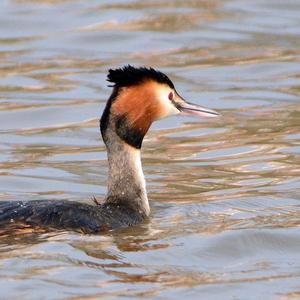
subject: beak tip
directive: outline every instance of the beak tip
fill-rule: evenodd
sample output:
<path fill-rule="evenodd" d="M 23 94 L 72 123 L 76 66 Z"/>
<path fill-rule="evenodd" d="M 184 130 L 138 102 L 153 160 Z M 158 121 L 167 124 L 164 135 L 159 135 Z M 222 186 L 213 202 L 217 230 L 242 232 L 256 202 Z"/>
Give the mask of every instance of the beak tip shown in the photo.
<path fill-rule="evenodd" d="M 212 111 L 214 112 L 214 117 L 221 117 L 222 115 L 222 114 L 216 111 Z"/>

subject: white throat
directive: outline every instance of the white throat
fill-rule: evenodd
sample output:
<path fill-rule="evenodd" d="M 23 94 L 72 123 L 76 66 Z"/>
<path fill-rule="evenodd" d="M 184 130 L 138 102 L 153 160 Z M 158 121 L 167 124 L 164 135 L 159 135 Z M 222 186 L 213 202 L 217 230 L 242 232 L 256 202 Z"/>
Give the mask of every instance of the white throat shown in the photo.
<path fill-rule="evenodd" d="M 125 143 L 115 134 L 111 132 L 111 139 L 106 143 L 108 154 L 109 171 L 108 178 L 108 189 L 106 198 L 106 202 L 111 203 L 122 203 L 135 210 L 144 216 L 148 216 L 150 213 L 150 209 L 147 196 L 145 180 L 142 168 L 140 150 L 133 147 Z"/>
<path fill-rule="evenodd" d="M 143 209 L 146 213 L 146 215 L 150 215 L 150 210 L 146 189 L 146 184 L 142 167 L 141 158 L 141 151 L 130 146 L 127 146 L 131 148 L 130 152 L 130 156 L 131 156 L 133 169 L 135 176 L 135 181 L 140 187 L 142 191 L 143 195 L 144 202 L 143 203 Z"/>

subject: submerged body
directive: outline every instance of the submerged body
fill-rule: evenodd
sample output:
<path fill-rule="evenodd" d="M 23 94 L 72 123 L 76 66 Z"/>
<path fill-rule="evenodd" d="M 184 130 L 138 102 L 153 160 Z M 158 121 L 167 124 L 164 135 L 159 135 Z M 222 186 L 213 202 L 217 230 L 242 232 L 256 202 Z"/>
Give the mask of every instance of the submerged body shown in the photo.
<path fill-rule="evenodd" d="M 62 229 L 93 233 L 101 232 L 117 228 L 127 227 L 141 222 L 150 214 L 150 210 L 140 156 L 140 150 L 144 136 L 154 121 L 175 114 L 186 114 L 200 116 L 217 116 L 217 112 L 188 103 L 178 95 L 172 82 L 166 75 L 151 68 L 135 68 L 130 65 L 122 68 L 109 71 L 108 80 L 113 83 L 113 91 L 107 103 L 100 121 L 101 134 L 108 153 L 108 186 L 106 198 L 102 204 L 88 204 L 71 201 L 44 200 L 28 201 L 0 201 L 0 229 L 6 226 L 13 227 L 38 227 L 46 229 Z"/>
<path fill-rule="evenodd" d="M 0 201 L 0 228 L 7 226 L 11 228 L 21 228 L 26 225 L 27 226 L 51 229 L 63 229 L 77 231 L 87 233 L 94 233 L 101 232 L 117 228 L 121 228 L 131 226 L 140 223 L 144 218 L 142 215 L 131 209 L 126 205 L 107 203 L 96 205 L 81 203 L 73 201 L 39 200 L 34 201 Z"/>

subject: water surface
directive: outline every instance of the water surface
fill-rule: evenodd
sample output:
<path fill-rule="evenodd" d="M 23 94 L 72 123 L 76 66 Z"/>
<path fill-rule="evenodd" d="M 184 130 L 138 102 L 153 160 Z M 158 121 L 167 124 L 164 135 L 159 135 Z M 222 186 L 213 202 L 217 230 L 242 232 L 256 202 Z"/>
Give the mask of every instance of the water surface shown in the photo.
<path fill-rule="evenodd" d="M 300 178 L 300 38 L 300 4 L 296 1 L 263 0 L 259 1 L 178 0 L 162 1 L 5 0 L 0 2 L 0 200 L 63 199 L 90 202 L 93 195 L 102 200 L 105 194 L 107 168 L 105 148 L 99 134 L 98 121 L 110 91 L 105 81 L 107 69 L 125 64 L 150 65 L 167 73 L 176 84 L 177 89 L 186 99 L 222 112 L 222 118 L 210 120 L 174 117 L 155 123 L 144 142 L 143 162 L 152 213 L 148 222 L 132 228 L 91 236 L 67 232 L 45 234 L 29 233 L 0 237 L 0 284 L 2 299 L 93 299 L 122 297 L 168 299 L 297 299 L 300 295 Z"/>

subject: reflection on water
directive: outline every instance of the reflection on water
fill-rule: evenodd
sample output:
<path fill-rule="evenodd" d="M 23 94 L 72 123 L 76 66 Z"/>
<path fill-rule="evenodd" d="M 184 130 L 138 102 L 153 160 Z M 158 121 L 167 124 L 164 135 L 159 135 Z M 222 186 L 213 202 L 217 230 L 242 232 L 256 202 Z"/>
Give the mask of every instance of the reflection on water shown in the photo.
<path fill-rule="evenodd" d="M 61 199 L 89 201 L 93 195 L 104 198 L 107 168 L 105 149 L 99 135 L 98 120 L 110 90 L 106 87 L 105 76 L 108 68 L 127 63 L 150 65 L 168 73 L 185 99 L 219 110 L 223 116 L 217 120 L 202 120 L 170 118 L 155 124 L 144 141 L 143 162 L 152 210 L 151 220 L 139 226 L 98 236 L 86 236 L 63 232 L 49 234 L 26 231 L 12 236 L 3 234 L 0 239 L 0 272 L 1 294 L 8 298 L 41 299 L 73 299 L 126 296 L 137 297 L 216 299 L 298 299 L 300 292 L 299 281 L 300 153 L 299 112 L 300 80 L 299 2 L 291 1 L 188 1 L 103 1 L 7 0 L 0 3 L 0 200 Z"/>

